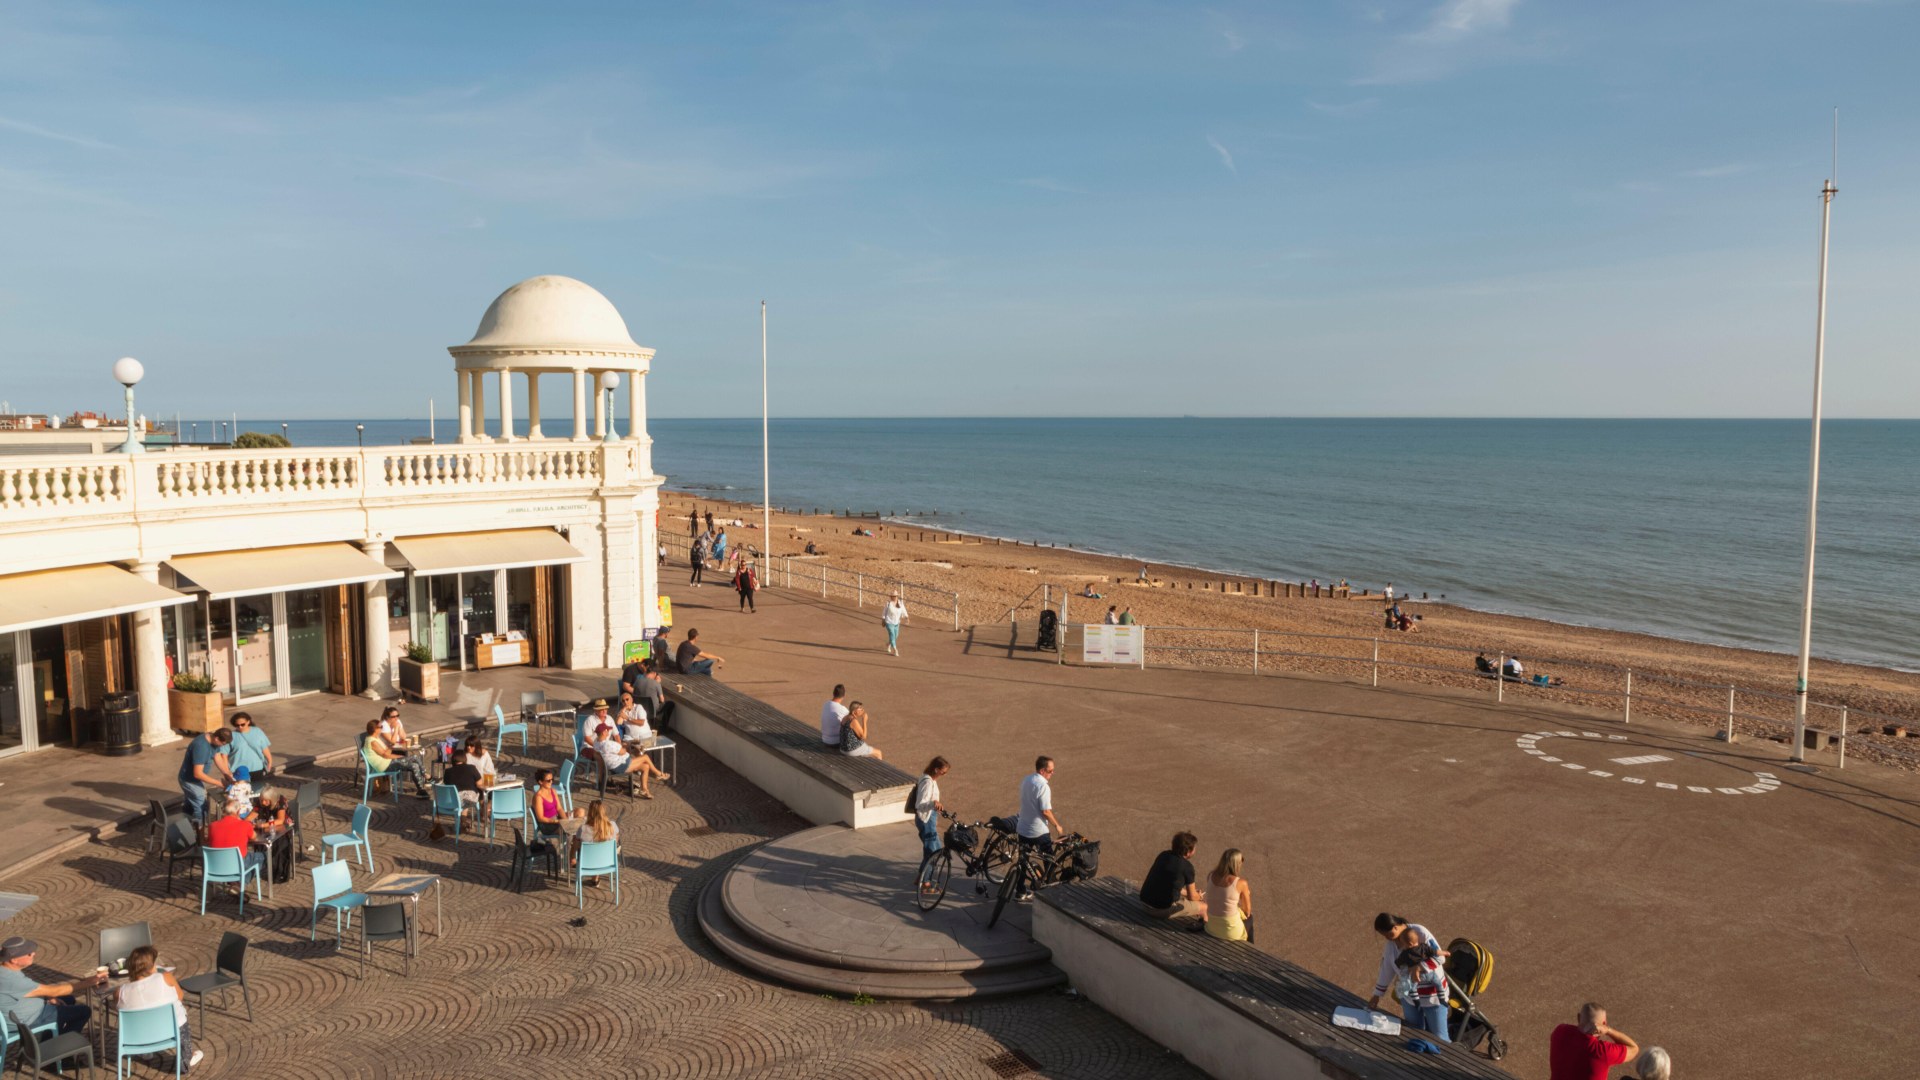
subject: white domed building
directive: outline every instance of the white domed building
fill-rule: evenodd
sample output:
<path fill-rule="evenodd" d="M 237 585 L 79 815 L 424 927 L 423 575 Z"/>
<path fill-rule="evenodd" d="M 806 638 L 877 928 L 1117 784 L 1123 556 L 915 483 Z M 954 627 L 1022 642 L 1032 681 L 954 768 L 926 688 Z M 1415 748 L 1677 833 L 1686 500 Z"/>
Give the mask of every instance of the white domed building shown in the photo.
<path fill-rule="evenodd" d="M 513 285 L 491 302 L 470 341 L 452 347 L 459 401 L 458 441 L 356 446 L 178 447 L 141 453 L 95 452 L 11 456 L 0 470 L 0 756 L 89 741 L 118 694 L 138 692 L 137 727 L 127 728 L 125 705 L 107 742 L 122 750 L 164 743 L 222 717 L 222 709 L 315 692 L 385 697 L 423 691 L 423 665 L 406 660 L 409 645 L 424 647 L 442 670 L 439 700 L 485 696 L 515 712 L 516 667 L 618 668 L 626 645 L 661 624 L 655 518 L 662 479 L 653 473 L 645 420 L 645 378 L 655 351 L 636 344 L 617 308 L 595 289 L 573 278 L 545 274 Z M 204 674 L 214 686 L 199 716 L 181 716 L 175 673 Z M 571 396 L 570 424 L 551 432 L 541 422 L 542 384 Z M 142 392 L 182 394 L 154 370 Z M 516 418 L 516 390 L 525 392 L 526 419 Z"/>

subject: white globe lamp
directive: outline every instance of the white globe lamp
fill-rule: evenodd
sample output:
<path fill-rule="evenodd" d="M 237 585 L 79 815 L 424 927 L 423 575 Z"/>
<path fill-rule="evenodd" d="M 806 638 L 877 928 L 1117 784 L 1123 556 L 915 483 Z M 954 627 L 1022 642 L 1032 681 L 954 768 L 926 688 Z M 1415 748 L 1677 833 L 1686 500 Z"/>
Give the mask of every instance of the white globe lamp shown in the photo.
<path fill-rule="evenodd" d="M 145 451 L 140 437 L 138 419 L 135 408 L 135 386 L 144 377 L 144 367 L 136 358 L 124 357 L 115 362 L 112 369 L 113 378 L 125 387 L 126 422 L 127 432 L 125 440 L 119 448 L 120 453 L 139 453 Z"/>

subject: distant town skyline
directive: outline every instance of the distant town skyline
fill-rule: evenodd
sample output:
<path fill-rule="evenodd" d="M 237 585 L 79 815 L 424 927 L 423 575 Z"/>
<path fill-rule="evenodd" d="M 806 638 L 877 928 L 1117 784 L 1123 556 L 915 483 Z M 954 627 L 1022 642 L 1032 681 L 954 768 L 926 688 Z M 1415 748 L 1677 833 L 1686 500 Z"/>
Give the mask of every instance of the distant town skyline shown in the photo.
<path fill-rule="evenodd" d="M 150 418 L 416 418 L 455 409 L 450 346 L 466 340 L 493 296 L 523 278 L 550 272 L 586 280 L 620 308 L 637 342 L 656 349 L 648 406 L 656 418 L 758 414 L 760 300 L 769 306 L 776 416 L 1299 416 L 1804 417 L 1810 392 L 1819 186 L 1827 175 L 1830 108 L 1843 110 L 1825 401 L 1829 417 L 1920 417 L 1919 319 L 1907 294 L 1920 274 L 1920 82 L 1910 75 L 1916 4 L 1824 2 L 1581 5 L 1543 0 L 1371 0 L 1299 6 L 912 4 L 168 6 L 18 0 L 0 7 L 0 392 L 18 412 L 118 411 L 112 361 L 133 354 L 147 365 L 139 406 Z"/>

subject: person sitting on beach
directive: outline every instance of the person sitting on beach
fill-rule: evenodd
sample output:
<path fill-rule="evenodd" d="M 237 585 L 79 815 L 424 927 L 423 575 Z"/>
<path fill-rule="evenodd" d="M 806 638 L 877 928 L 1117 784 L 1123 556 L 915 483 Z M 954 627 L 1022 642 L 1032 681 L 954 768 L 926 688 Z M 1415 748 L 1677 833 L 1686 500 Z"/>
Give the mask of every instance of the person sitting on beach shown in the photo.
<path fill-rule="evenodd" d="M 1397 629 L 1403 632 L 1413 632 L 1417 630 L 1413 617 L 1407 614 L 1403 613 L 1398 616 Z"/>
<path fill-rule="evenodd" d="M 848 706 L 848 712 L 841 725 L 839 749 L 842 754 L 855 757 L 871 757 L 877 760 L 883 759 L 883 752 L 866 741 L 869 734 L 869 717 L 862 703 L 855 701 Z"/>
<path fill-rule="evenodd" d="M 1522 679 L 1525 670 L 1518 656 L 1510 656 L 1506 658 L 1503 670 L 1503 674 L 1510 679 Z"/>
<path fill-rule="evenodd" d="M 1190 860 L 1197 847 L 1197 839 L 1191 832 L 1181 831 L 1173 835 L 1168 849 L 1159 854 L 1142 882 L 1138 897 L 1155 918 L 1168 919 L 1195 916 L 1205 919 L 1207 910 L 1200 888 L 1196 885 L 1194 869 Z"/>
<path fill-rule="evenodd" d="M 1089 582 L 1085 586 L 1081 595 L 1084 598 L 1089 598 L 1096 599 L 1103 598 L 1103 595 L 1094 589 L 1093 583 Z"/>
<path fill-rule="evenodd" d="M 816 545 L 814 541 L 809 540 L 805 546 L 804 553 L 808 555 L 815 555 L 819 554 Z"/>
<path fill-rule="evenodd" d="M 1243 854 L 1239 849 L 1229 848 L 1223 852 L 1214 870 L 1209 874 L 1203 896 L 1208 916 L 1204 929 L 1210 936 L 1231 941 L 1252 941 L 1250 888 L 1242 876 Z"/>
<path fill-rule="evenodd" d="M 1117 610 L 1117 605 L 1110 605 L 1108 610 L 1103 619 L 1103 625 L 1118 625 L 1119 620 Z"/>
<path fill-rule="evenodd" d="M 1135 619 L 1129 606 L 1121 611 L 1118 620 L 1118 625 L 1135 625 Z"/>
<path fill-rule="evenodd" d="M 1477 673 L 1491 675 L 1495 673 L 1495 668 L 1493 662 L 1483 653 L 1476 655 L 1475 664 L 1475 669 Z"/>

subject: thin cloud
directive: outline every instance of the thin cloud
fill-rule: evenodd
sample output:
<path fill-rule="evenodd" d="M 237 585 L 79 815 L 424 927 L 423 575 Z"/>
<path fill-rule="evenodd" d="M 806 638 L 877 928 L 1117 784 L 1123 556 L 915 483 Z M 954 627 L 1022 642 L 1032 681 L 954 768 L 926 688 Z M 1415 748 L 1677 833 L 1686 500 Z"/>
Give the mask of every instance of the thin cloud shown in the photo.
<path fill-rule="evenodd" d="M 1442 79 L 1478 60 L 1529 51 L 1514 44 L 1507 34 L 1520 0 L 1445 0 L 1429 12 L 1420 28 L 1398 35 L 1374 59 L 1369 73 L 1352 81 L 1357 85 L 1394 85 Z"/>
<path fill-rule="evenodd" d="M 1208 135 L 1206 139 L 1207 144 L 1218 154 L 1224 166 L 1230 171 L 1237 175 L 1237 167 L 1232 153 L 1215 137 Z"/>
<path fill-rule="evenodd" d="M 1069 184 L 1047 176 L 1039 176 L 1019 179 L 1014 183 L 1039 190 L 1063 194 L 1074 194 L 1079 195 L 1090 194 L 1087 189 Z"/>
<path fill-rule="evenodd" d="M 1243 50 L 1247 43 L 1245 37 L 1237 31 L 1229 28 L 1222 31 L 1221 33 L 1229 52 L 1237 52 Z"/>
<path fill-rule="evenodd" d="M 1307 103 L 1310 108 L 1322 114 L 1342 118 L 1346 118 L 1363 115 L 1374 110 L 1379 104 L 1379 98 L 1369 97 L 1349 102 L 1333 103 L 1309 100 Z"/>
<path fill-rule="evenodd" d="M 1438 42 L 1453 42 L 1484 33 L 1505 29 L 1510 23 L 1512 11 L 1520 0 L 1445 0 L 1433 13 L 1426 28 L 1414 36 L 1419 39 Z"/>
<path fill-rule="evenodd" d="M 1741 174 L 1750 171 L 1751 166 L 1745 163 L 1727 163 L 1684 171 L 1680 175 L 1687 178 L 1702 179 L 1722 178 Z"/>
<path fill-rule="evenodd" d="M 116 146 L 89 137 L 60 132 L 22 121 L 0 116 L 0 129 L 10 130 L 41 138 L 99 150 L 119 150 Z"/>

